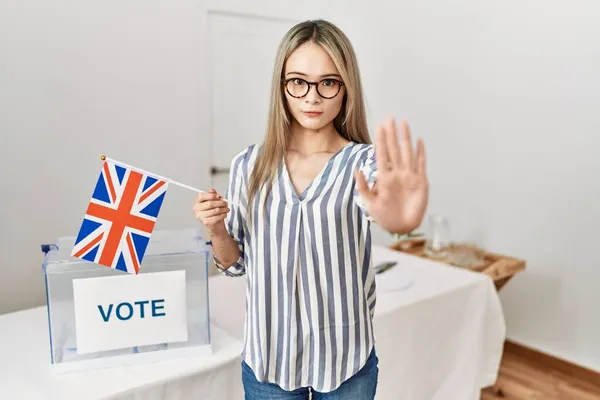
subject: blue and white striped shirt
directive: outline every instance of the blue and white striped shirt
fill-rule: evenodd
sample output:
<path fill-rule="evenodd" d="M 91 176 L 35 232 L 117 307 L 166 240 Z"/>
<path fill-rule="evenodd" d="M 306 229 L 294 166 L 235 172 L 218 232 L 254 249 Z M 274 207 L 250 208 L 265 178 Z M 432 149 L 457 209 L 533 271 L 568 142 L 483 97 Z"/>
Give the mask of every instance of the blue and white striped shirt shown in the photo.
<path fill-rule="evenodd" d="M 241 255 L 237 262 L 226 270 L 215 258 L 216 265 L 227 275 L 236 276 L 247 274 L 246 311 L 243 358 L 255 373 L 258 380 L 275 383 L 287 390 L 310 386 L 322 393 L 335 389 L 364 365 L 374 344 L 372 318 L 376 301 L 374 273 L 372 269 L 370 219 L 359 200 L 352 171 L 359 168 L 372 186 L 376 175 L 374 145 L 350 142 L 334 154 L 313 181 L 300 195 L 296 193 L 284 162 L 280 163 L 265 210 L 263 206 L 266 194 L 265 187 L 254 197 L 252 219 L 247 219 L 248 187 L 250 174 L 259 150 L 259 146 L 251 145 L 232 159 L 227 197 L 232 203 L 226 221 L 227 229 L 239 246 Z"/>

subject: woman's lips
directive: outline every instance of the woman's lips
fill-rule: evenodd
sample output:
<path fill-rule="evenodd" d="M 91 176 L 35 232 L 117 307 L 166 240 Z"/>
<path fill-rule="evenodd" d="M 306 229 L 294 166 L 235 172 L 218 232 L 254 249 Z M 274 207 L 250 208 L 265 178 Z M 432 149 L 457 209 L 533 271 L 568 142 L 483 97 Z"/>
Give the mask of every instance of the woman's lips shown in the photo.
<path fill-rule="evenodd" d="M 322 113 L 323 112 L 315 111 L 303 111 L 304 114 L 310 117 L 316 117 L 321 115 Z"/>

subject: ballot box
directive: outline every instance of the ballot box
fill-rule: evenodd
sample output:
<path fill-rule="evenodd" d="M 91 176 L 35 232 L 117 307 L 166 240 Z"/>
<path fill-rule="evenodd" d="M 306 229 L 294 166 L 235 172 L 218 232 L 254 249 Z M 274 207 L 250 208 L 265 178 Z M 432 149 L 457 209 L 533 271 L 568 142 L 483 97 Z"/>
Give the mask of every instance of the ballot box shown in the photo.
<path fill-rule="evenodd" d="M 208 271 L 211 254 L 211 248 L 194 229 L 155 231 L 150 238 L 138 274 L 129 273 L 70 256 L 76 237 L 60 237 L 54 243 L 41 246 L 45 254 L 43 261 L 48 317 L 49 361 L 52 370 L 59 373 L 85 369 L 157 361 L 165 358 L 208 355 L 212 352 L 210 334 L 208 294 Z"/>

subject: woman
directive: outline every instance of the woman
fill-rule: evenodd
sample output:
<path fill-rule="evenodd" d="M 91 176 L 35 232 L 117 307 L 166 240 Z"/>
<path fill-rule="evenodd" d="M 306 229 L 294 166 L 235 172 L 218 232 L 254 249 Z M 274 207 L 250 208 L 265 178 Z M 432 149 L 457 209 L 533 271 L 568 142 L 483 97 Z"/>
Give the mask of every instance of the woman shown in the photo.
<path fill-rule="evenodd" d="M 389 232 L 400 234 L 409 232 L 420 225 L 426 208 L 428 196 L 424 147 L 420 140 L 414 153 L 407 125 L 401 124 L 402 139 L 399 145 L 396 125 L 392 118 L 377 128 L 375 146 L 370 143 L 358 66 L 352 46 L 346 36 L 333 24 L 321 20 L 299 23 L 286 34 L 278 50 L 273 77 L 268 127 L 263 145 L 246 147 L 232 159 L 229 185 L 225 199 L 213 190 L 199 195 L 194 206 L 195 216 L 206 226 L 212 242 L 216 266 L 229 276 L 248 276 L 246 326 L 242 368 L 242 380 L 247 399 L 307 399 L 310 391 L 314 399 L 374 399 L 378 372 L 372 322 L 375 300 L 375 282 L 372 268 L 370 222 L 374 222 Z"/>

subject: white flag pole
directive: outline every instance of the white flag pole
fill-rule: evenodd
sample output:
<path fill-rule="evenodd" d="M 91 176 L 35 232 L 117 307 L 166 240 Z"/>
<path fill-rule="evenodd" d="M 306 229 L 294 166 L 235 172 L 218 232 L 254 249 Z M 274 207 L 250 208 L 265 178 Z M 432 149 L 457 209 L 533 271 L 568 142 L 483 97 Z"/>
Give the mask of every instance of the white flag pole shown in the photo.
<path fill-rule="evenodd" d="M 193 187 L 174 180 L 142 169 L 129 165 L 102 155 L 101 158 L 103 161 L 107 161 L 124 166 L 125 167 L 143 174 L 149 175 L 161 180 L 163 180 L 189 190 L 199 193 L 208 193 L 208 192 Z M 222 199 L 231 204 L 235 204 L 226 199 Z"/>

